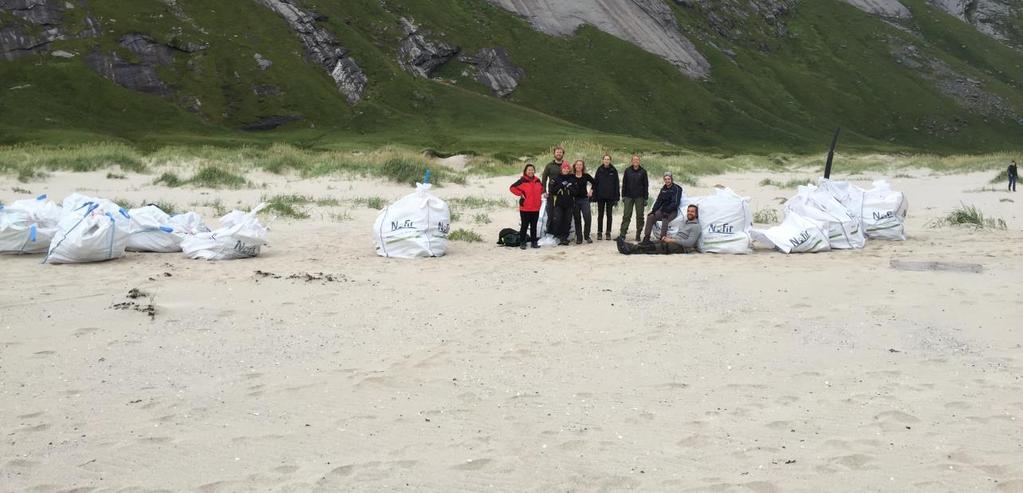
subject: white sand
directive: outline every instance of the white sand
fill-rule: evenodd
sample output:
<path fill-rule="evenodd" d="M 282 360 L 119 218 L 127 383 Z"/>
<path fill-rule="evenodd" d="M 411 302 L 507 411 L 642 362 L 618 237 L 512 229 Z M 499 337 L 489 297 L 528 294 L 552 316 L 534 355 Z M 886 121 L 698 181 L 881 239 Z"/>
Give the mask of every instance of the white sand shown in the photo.
<path fill-rule="evenodd" d="M 218 263 L 188 260 L 177 254 L 131 254 L 117 261 L 93 265 L 40 266 L 41 257 L 1 257 L 0 326 L 0 491 L 122 490 L 446 491 L 1023 491 L 1023 359 L 1020 293 L 1023 245 L 1023 194 L 966 191 L 986 186 L 990 173 L 938 177 L 922 170 L 892 183 L 910 199 L 909 242 L 870 242 L 865 250 L 789 256 L 761 250 L 750 256 L 620 256 L 611 243 L 522 251 L 493 246 L 498 229 L 517 225 L 506 177 L 438 189 L 440 197 L 474 195 L 506 198 L 510 207 L 490 213 L 490 225 L 471 226 L 472 211 L 462 211 L 461 227 L 475 227 L 488 242 L 452 245 L 448 257 L 417 262 L 375 257 L 368 232 L 377 212 L 361 207 L 312 208 L 310 220 L 271 220 L 271 244 L 258 259 Z M 171 200 L 180 208 L 215 199 L 252 206 L 262 194 L 301 193 L 344 200 L 375 195 L 394 200 L 409 188 L 339 179 L 297 181 L 269 175 L 253 177 L 266 189 L 233 191 L 158 188 L 147 185 L 154 177 L 130 174 L 129 180 L 107 180 L 104 173 L 55 175 L 27 188 L 59 198 L 75 190 L 113 198 Z M 924 227 L 963 200 L 1007 221 L 1008 231 L 973 231 Z M 719 182 L 754 197 L 754 209 L 777 206 L 791 191 L 757 187 L 763 173 L 701 178 L 700 195 Z M 891 259 L 966 262 L 984 265 L 983 273 L 897 271 L 889 267 Z M 153 295 L 157 317 L 109 308 L 136 287 Z M 288 275 L 320 272 L 339 275 L 341 282 L 289 280 Z M 12 178 L 0 178 L 0 198 L 12 201 Z M 281 279 L 257 277 L 256 270 L 282 275 Z M 331 218 L 350 210 L 350 221 Z"/>

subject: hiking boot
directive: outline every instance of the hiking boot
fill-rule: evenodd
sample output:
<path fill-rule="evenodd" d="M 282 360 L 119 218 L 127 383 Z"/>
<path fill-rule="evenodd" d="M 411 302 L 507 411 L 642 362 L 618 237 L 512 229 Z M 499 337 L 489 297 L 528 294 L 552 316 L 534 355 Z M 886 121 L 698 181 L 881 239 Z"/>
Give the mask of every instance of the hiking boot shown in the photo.
<path fill-rule="evenodd" d="M 535 241 L 531 243 L 531 248 L 538 249 L 536 248 L 540 248 L 540 247 L 537 242 L 535 242 Z"/>
<path fill-rule="evenodd" d="M 519 247 L 521 250 L 525 250 L 527 247 L 526 243 L 524 242 L 522 242 L 519 246 Z"/>
<path fill-rule="evenodd" d="M 583 240 L 581 236 L 576 238 L 576 244 L 578 245 L 582 244 Z"/>
<path fill-rule="evenodd" d="M 602 232 L 598 232 L 597 235 L 597 240 L 603 240 L 603 234 Z"/>
<path fill-rule="evenodd" d="M 620 254 L 628 255 L 629 253 L 628 249 L 626 247 L 624 238 L 620 237 L 616 239 L 616 245 L 618 250 Z"/>
<path fill-rule="evenodd" d="M 586 236 L 585 239 L 586 243 L 591 244 L 593 243 L 593 241 L 590 237 Z"/>

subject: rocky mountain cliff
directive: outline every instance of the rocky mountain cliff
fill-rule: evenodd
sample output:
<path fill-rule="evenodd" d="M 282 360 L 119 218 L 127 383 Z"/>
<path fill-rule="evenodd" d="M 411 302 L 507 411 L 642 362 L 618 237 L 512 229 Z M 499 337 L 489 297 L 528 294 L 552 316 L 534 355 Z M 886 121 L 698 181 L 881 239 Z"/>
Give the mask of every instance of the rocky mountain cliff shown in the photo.
<path fill-rule="evenodd" d="M 0 0 L 0 141 L 37 140 L 62 132 L 144 139 L 156 133 L 236 135 L 237 131 L 272 132 L 269 138 L 306 138 L 310 131 L 338 140 L 381 140 L 445 147 L 461 146 L 467 132 L 486 132 L 507 137 L 539 131 L 566 134 L 601 132 L 703 148 L 734 150 L 803 148 L 819 141 L 833 126 L 844 126 L 852 143 L 862 146 L 950 150 L 1014 146 L 1023 136 L 1023 97 L 1017 85 L 1023 78 L 1023 0 L 548 0 L 353 0 L 345 3 L 326 0 L 135 0 L 101 2 L 82 0 Z"/>

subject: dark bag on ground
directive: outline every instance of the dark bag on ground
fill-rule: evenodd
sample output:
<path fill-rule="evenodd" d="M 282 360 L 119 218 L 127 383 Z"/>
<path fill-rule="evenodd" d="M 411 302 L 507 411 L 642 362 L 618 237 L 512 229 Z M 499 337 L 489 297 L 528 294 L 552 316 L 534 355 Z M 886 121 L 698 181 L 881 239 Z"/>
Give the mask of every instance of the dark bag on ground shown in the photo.
<path fill-rule="evenodd" d="M 505 246 L 514 247 L 520 246 L 521 242 L 518 230 L 510 228 L 504 228 L 499 233 L 499 238 L 496 244 Z"/>

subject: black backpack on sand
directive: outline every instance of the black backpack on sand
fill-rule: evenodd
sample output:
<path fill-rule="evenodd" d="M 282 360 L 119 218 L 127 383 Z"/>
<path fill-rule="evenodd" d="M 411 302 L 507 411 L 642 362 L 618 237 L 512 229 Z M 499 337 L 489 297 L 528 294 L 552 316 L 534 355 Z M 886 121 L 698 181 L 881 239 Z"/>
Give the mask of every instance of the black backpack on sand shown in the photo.
<path fill-rule="evenodd" d="M 521 242 L 518 230 L 510 228 L 504 228 L 499 233 L 499 238 L 496 244 L 511 247 L 515 247 L 520 246 Z"/>

